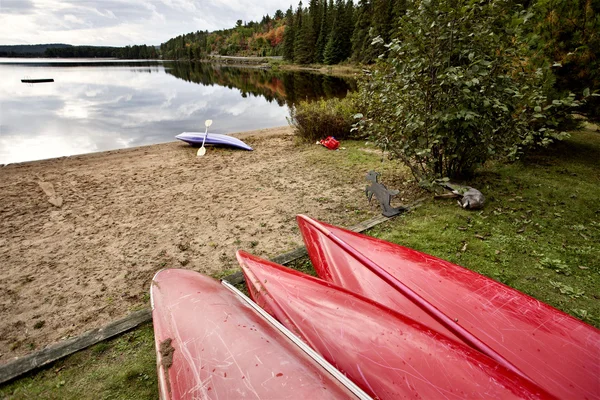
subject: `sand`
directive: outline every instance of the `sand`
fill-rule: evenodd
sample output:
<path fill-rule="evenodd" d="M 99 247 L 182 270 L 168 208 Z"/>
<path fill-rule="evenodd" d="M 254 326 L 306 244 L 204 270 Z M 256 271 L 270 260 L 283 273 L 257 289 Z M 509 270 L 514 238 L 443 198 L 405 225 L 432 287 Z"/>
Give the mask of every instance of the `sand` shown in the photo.
<path fill-rule="evenodd" d="M 260 256 L 271 257 L 300 246 L 302 242 L 294 217 L 300 212 L 337 225 L 348 226 L 377 214 L 377 209 L 368 205 L 363 192 L 365 183 L 358 175 L 346 179 L 312 164 L 308 156 L 315 152 L 328 152 L 325 148 L 313 145 L 296 146 L 289 126 L 245 133 L 239 136 L 256 149 L 252 152 L 211 148 L 204 157 L 198 158 L 194 148 L 179 142 L 11 165 L 0 167 L 0 257 L 2 270 L 0 284 L 0 363 L 111 322 L 137 309 L 149 307 L 149 284 L 154 274 L 162 268 L 185 268 L 209 274 L 233 272 L 236 249 L 243 249 Z M 348 213 L 349 208 L 363 210 L 362 214 Z"/>

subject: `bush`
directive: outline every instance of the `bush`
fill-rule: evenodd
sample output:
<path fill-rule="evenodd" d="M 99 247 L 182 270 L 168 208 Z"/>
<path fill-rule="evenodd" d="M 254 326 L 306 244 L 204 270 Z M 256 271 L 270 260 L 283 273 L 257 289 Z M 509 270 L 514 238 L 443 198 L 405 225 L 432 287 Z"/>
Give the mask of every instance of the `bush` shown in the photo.
<path fill-rule="evenodd" d="M 547 144 L 566 135 L 556 129 L 567 114 L 558 111 L 578 104 L 572 96 L 551 101 L 545 94 L 545 89 L 551 86 L 552 76 L 548 68 L 532 69 L 527 62 L 529 48 L 522 39 L 521 28 L 530 16 L 510 9 L 515 2 L 508 0 L 475 1 L 459 0 L 416 0 L 410 3 L 406 13 L 400 20 L 396 39 L 386 45 L 388 50 L 387 59 L 380 62 L 369 80 L 361 85 L 360 94 L 365 116 L 359 124 L 363 131 L 372 136 L 379 145 L 386 148 L 409 167 L 417 181 L 426 183 L 438 178 L 469 175 L 478 166 L 491 157 L 502 155 L 516 156 L 526 148 Z"/>
<path fill-rule="evenodd" d="M 327 100 L 322 99 L 313 102 L 303 101 L 292 107 L 290 111 L 290 123 L 295 129 L 296 134 L 302 141 L 309 142 L 314 142 L 333 135 L 337 140 L 351 138 L 351 133 L 352 125 L 355 121 L 353 117 L 357 111 L 357 94 L 349 94 L 345 99 L 332 98 Z"/>

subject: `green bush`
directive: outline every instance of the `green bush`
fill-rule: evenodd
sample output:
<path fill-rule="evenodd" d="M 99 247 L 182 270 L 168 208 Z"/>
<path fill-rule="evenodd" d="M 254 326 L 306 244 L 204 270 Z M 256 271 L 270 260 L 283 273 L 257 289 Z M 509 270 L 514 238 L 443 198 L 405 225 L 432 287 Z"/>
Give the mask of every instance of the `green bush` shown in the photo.
<path fill-rule="evenodd" d="M 352 125 L 355 121 L 353 116 L 357 113 L 357 98 L 356 94 L 349 94 L 345 99 L 332 98 L 327 100 L 322 99 L 317 101 L 302 101 L 290 109 L 290 123 L 295 129 L 296 134 L 302 141 L 309 142 L 313 142 L 332 136 L 339 140 L 351 137 L 351 133 Z"/>
<path fill-rule="evenodd" d="M 399 20 L 397 38 L 387 45 L 387 57 L 380 62 L 369 80 L 361 85 L 360 95 L 365 115 L 359 123 L 360 128 L 410 168 L 416 180 L 425 184 L 437 178 L 467 176 L 479 165 L 492 157 L 507 156 L 515 157 L 530 148 L 562 139 L 566 134 L 559 129 L 562 120 L 568 116 L 568 109 L 578 104 L 573 96 L 551 100 L 546 93 L 552 76 L 548 68 L 531 68 L 528 64 L 529 48 L 523 40 L 522 28 L 531 15 L 515 11 L 512 0 L 473 1 L 469 0 L 416 0 L 409 3 L 406 14 Z"/>

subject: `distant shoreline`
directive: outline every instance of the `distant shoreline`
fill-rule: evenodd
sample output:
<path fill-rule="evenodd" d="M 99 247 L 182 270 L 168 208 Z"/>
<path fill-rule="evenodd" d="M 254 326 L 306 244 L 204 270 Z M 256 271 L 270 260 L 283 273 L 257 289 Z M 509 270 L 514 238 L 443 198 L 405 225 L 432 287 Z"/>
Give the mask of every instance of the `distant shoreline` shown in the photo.
<path fill-rule="evenodd" d="M 77 58 L 36 57 L 32 56 L 25 57 L 9 56 L 1 56 L 0 59 L 10 59 L 17 63 L 20 59 L 37 60 L 28 62 L 33 64 L 37 62 L 42 63 L 54 61 L 58 63 L 81 62 L 113 62 L 117 63 L 136 62 L 152 62 L 161 63 L 168 62 L 197 63 L 199 62 L 238 67 L 272 69 L 277 69 L 289 71 L 306 71 L 338 76 L 354 76 L 362 73 L 362 69 L 360 65 L 354 64 L 335 65 L 315 64 L 304 65 L 287 63 L 281 57 L 227 56 L 212 55 L 207 58 L 198 60 L 154 59 L 129 59 L 104 57 L 94 58 L 85 57 Z M 9 62 L 0 60 L 0 64 Z"/>

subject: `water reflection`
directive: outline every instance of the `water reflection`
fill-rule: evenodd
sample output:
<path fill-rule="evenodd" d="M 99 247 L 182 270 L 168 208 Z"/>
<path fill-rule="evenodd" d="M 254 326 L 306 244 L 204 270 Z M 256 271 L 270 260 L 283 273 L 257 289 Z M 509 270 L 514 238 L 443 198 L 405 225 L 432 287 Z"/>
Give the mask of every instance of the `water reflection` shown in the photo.
<path fill-rule="evenodd" d="M 285 125 L 289 105 L 300 99 L 313 99 L 319 97 L 343 96 L 354 87 L 351 81 L 306 73 L 276 72 L 250 68 L 214 67 L 208 64 L 190 64 L 147 62 L 126 62 L 78 60 L 57 63 L 39 59 L 29 61 L 0 59 L 0 164 L 55 157 L 172 141 L 175 135 L 183 131 L 203 131 L 203 120 L 210 118 L 215 121 L 211 130 L 216 133 L 226 133 Z M 24 78 L 54 78 L 55 82 L 29 85 L 19 82 Z"/>
<path fill-rule="evenodd" d="M 343 97 L 349 92 L 356 90 L 356 83 L 354 79 L 321 75 L 303 71 L 294 72 L 259 68 L 245 68 L 224 66 L 202 63 L 165 63 L 166 72 L 184 80 L 204 85 L 211 85 L 215 84 L 226 87 L 239 89 L 243 98 L 249 95 L 265 97 L 269 102 L 275 101 L 281 106 L 286 105 L 290 106 L 301 100 L 314 100 L 320 98 Z"/>

